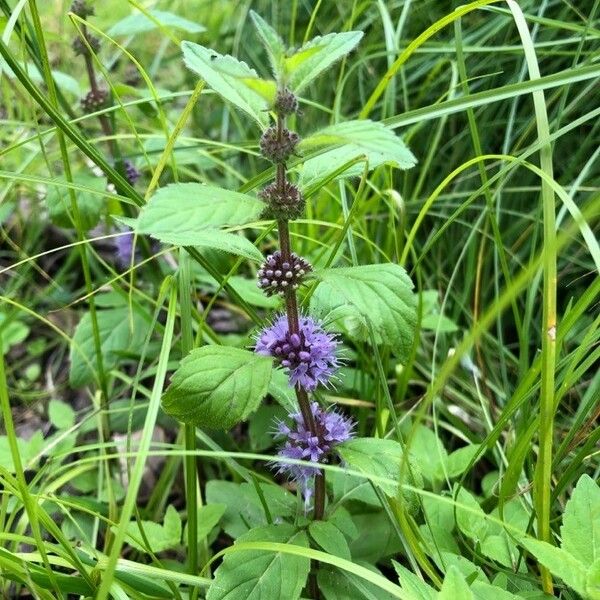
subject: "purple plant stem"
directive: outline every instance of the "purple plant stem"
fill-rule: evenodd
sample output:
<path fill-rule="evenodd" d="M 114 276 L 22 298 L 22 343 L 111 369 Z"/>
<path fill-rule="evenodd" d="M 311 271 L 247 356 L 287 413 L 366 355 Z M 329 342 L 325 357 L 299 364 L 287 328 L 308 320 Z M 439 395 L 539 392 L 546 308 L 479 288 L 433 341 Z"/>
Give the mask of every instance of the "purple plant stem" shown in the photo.
<path fill-rule="evenodd" d="M 285 294 L 286 311 L 290 333 L 299 333 L 299 316 L 296 292 L 292 286 L 287 286 Z M 325 501 L 325 471 L 320 471 L 315 477 L 315 498 L 313 516 L 314 520 L 322 520 L 324 515 Z M 299 407 L 307 428 L 316 436 L 316 426 L 310 406 L 310 402 L 306 390 L 297 385 L 295 391 Z M 278 220 L 279 245 L 283 261 L 291 262 L 291 243 L 288 220 Z M 276 180 L 279 190 L 283 190 L 286 176 L 286 167 L 284 163 L 277 163 Z M 279 115 L 277 119 L 277 128 L 278 140 L 281 141 L 284 124 L 284 118 Z"/>

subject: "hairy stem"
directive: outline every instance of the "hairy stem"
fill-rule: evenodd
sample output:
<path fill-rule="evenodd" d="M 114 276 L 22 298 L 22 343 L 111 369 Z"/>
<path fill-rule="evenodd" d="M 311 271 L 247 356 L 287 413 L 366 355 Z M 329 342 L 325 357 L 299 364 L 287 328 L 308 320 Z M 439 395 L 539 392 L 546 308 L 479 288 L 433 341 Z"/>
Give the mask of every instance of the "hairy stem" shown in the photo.
<path fill-rule="evenodd" d="M 285 301 L 289 332 L 299 334 L 299 313 L 296 292 L 293 286 L 287 286 L 285 293 Z M 295 391 L 301 413 L 306 427 L 311 431 L 312 435 L 317 436 L 316 424 L 311 409 L 308 394 L 302 387 L 296 386 Z M 321 520 L 324 514 L 325 500 L 325 472 L 321 470 L 315 478 L 315 502 L 313 516 L 314 520 Z M 288 219 L 279 219 L 278 224 L 279 246 L 283 261 L 291 262 L 291 242 Z M 277 163 L 276 180 L 278 191 L 283 192 L 286 179 L 286 163 Z M 277 119 L 277 138 L 281 142 L 285 123 L 283 118 L 280 114 Z"/>

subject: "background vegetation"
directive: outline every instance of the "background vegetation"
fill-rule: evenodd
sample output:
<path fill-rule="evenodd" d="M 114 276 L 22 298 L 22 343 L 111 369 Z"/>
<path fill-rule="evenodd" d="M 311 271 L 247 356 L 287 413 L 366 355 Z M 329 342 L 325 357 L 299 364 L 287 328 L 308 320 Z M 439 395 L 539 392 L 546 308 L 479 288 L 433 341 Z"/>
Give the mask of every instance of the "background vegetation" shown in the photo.
<path fill-rule="evenodd" d="M 272 420 L 285 414 L 286 384 L 270 390 L 271 399 L 245 422 L 228 432 L 196 430 L 197 460 L 184 453 L 184 429 L 161 411 L 150 430 L 144 423 L 182 357 L 193 347 L 209 342 L 247 348 L 256 330 L 253 316 L 264 319 L 276 305 L 258 293 L 255 284 L 256 263 L 204 248 L 202 266 L 187 256 L 191 302 L 168 289 L 181 267 L 178 250 L 140 235 L 131 261 L 118 254 L 129 221 L 153 192 L 171 182 L 207 182 L 234 190 L 251 190 L 271 177 L 259 155 L 257 125 L 205 88 L 183 64 L 179 43 L 185 38 L 246 61 L 266 77 L 270 66 L 248 15 L 251 8 L 272 24 L 292 48 L 327 32 L 364 30 L 358 49 L 301 93 L 301 135 L 341 121 L 369 116 L 399 133 L 419 162 L 406 172 L 386 165 L 327 183 L 309 199 L 306 217 L 291 228 L 296 249 L 319 265 L 340 242 L 335 264 L 396 262 L 405 266 L 418 291 L 420 324 L 410 359 L 400 364 L 389 347 L 350 342 L 338 385 L 320 398 L 354 416 L 360 436 L 387 437 L 403 444 L 420 475 L 399 474 L 406 491 L 397 494 L 349 476 L 332 466 L 329 493 L 344 540 L 329 547 L 317 534 L 304 557 L 321 559 L 319 585 L 324 598 L 427 598 L 443 585 L 448 598 L 544 597 L 544 590 L 562 598 L 600 597 L 600 546 L 597 479 L 600 472 L 599 278 L 598 217 L 600 206 L 599 0 L 527 0 L 478 4 L 457 19 L 458 2 L 431 0 L 312 2 L 221 1 L 96 2 L 88 27 L 102 42 L 92 64 L 99 85 L 111 90 L 112 101 L 98 112 L 85 115 L 79 103 L 91 86 L 85 60 L 73 53 L 72 42 L 84 26 L 65 2 L 0 0 L 0 356 L 0 398 L 4 431 L 0 439 L 0 588 L 4 597 L 91 597 L 101 588 L 116 598 L 203 597 L 222 558 L 207 562 L 250 528 L 303 513 L 266 463 L 274 453 Z M 185 570 L 189 554 L 184 529 L 191 511 L 198 514 L 199 570 Z M 243 231 L 265 253 L 275 243 L 269 221 L 260 221 Z M 186 502 L 183 463 L 198 469 L 201 490 L 193 507 Z M 111 548 L 126 502 L 133 502 L 123 552 Z M 124 181 L 123 158 L 142 173 L 133 188 Z M 558 547 L 552 557 L 531 540 L 536 537 Z M 562 517 L 570 497 L 573 502 L 574 528 Z M 139 465 L 140 487 L 127 495 Z M 286 573 L 286 553 L 272 547 Z M 383 589 L 379 574 L 389 581 L 402 587 Z M 140 11 L 161 10 L 148 20 Z"/>

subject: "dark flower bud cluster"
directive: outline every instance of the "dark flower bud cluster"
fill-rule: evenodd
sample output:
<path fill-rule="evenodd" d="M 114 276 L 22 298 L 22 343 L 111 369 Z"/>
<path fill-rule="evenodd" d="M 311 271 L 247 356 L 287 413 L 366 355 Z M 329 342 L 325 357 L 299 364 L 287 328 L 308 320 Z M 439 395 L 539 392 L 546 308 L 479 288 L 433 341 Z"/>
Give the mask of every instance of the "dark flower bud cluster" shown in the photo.
<path fill-rule="evenodd" d="M 72 44 L 72 48 L 75 54 L 83 56 L 87 55 L 91 52 L 88 47 L 82 38 L 78 37 L 74 39 Z M 100 41 L 97 37 L 90 34 L 86 34 L 86 39 L 93 52 L 93 53 L 97 54 L 100 49 Z"/>
<path fill-rule="evenodd" d="M 283 88 L 278 91 L 276 95 L 273 107 L 274 111 L 281 116 L 287 116 L 297 112 L 298 110 L 298 101 L 296 96 L 287 88 Z"/>
<path fill-rule="evenodd" d="M 89 16 L 94 15 L 94 8 L 89 4 L 87 0 L 74 0 L 71 6 L 70 11 L 81 18 L 85 19 Z"/>
<path fill-rule="evenodd" d="M 81 105 L 84 112 L 87 114 L 95 112 L 103 108 L 107 105 L 109 95 L 107 90 L 103 89 L 99 89 L 95 90 L 90 90 L 81 101 Z"/>
<path fill-rule="evenodd" d="M 294 153 L 299 140 L 298 134 L 285 128 L 281 128 L 280 132 L 276 126 L 271 126 L 265 130 L 260 140 L 260 151 L 265 158 L 276 164 L 281 163 L 285 163 Z"/>
<path fill-rule="evenodd" d="M 305 201 L 303 196 L 298 187 L 294 185 L 285 178 L 282 183 L 274 182 L 266 187 L 259 193 L 259 197 L 267 203 L 268 207 L 265 217 L 272 218 L 278 220 L 282 219 L 289 220 L 293 220 L 298 218 L 303 214 L 305 206 Z"/>
<path fill-rule="evenodd" d="M 287 288 L 297 289 L 302 282 L 306 274 L 312 270 L 310 263 L 303 258 L 292 252 L 287 260 L 283 258 L 281 252 L 278 251 L 267 257 L 257 274 L 258 278 L 257 286 L 264 291 L 267 296 L 271 296 L 277 294 L 284 295 Z"/>

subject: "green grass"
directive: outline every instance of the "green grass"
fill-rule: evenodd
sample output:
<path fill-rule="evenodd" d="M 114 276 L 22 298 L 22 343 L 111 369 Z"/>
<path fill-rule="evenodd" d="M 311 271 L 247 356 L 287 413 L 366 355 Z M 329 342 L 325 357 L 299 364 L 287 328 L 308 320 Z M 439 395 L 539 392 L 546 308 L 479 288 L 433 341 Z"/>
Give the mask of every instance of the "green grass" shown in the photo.
<path fill-rule="evenodd" d="M 526 534 L 559 546 L 564 507 L 581 475 L 600 476 L 599 280 L 600 147 L 600 1 L 543 0 L 455 2 L 449 0 L 320 2 L 102 2 L 88 28 L 102 39 L 102 50 L 92 61 L 98 77 L 113 93 L 114 105 L 84 116 L 78 101 L 89 89 L 85 64 L 69 46 L 83 22 L 67 15 L 68 3 L 0 0 L 0 401 L 2 408 L 0 458 L 0 596 L 55 598 L 71 584 L 73 597 L 150 598 L 159 584 L 173 598 L 202 598 L 223 556 L 249 549 L 298 554 L 363 578 L 379 592 L 402 598 L 391 557 L 439 589 L 448 569 L 444 543 L 494 581 L 506 578 L 515 594 L 542 589 L 568 600 L 580 597 L 520 546 L 513 566 L 492 557 L 461 528 L 436 539 L 430 502 L 446 504 L 517 536 L 524 535 L 506 515 L 518 505 L 526 517 Z M 404 266 L 415 283 L 423 318 L 409 361 L 400 365 L 389 347 L 347 341 L 348 360 L 339 386 L 320 395 L 321 401 L 337 404 L 357 420 L 360 436 L 397 439 L 425 463 L 443 447 L 450 452 L 471 443 L 478 449 L 458 478 L 447 474 L 419 485 L 408 461 L 401 462 L 400 481 L 415 503 L 378 492 L 390 550 L 372 559 L 366 544 L 350 561 L 321 550 L 254 541 L 233 545 L 220 524 L 213 532 L 202 532 L 203 509 L 213 503 L 206 489 L 210 481 L 272 482 L 273 444 L 259 443 L 259 416 L 227 433 L 182 426 L 160 411 L 160 397 L 181 358 L 205 342 L 247 347 L 268 312 L 239 282 L 255 278 L 255 263 L 196 248 L 158 248 L 145 238 L 136 239 L 140 262 L 117 265 L 111 245 L 120 218 L 134 218 L 156 190 L 174 181 L 204 182 L 253 194 L 274 177 L 258 154 L 256 125 L 220 99 L 184 68 L 179 45 L 186 38 L 236 56 L 267 76 L 270 67 L 247 14 L 250 8 L 263 15 L 293 47 L 318 34 L 359 29 L 366 33 L 357 50 L 304 90 L 296 124 L 301 134 L 356 117 L 382 121 L 402 137 L 420 162 L 405 172 L 385 165 L 370 170 L 361 157 L 354 160 L 365 173 L 308 190 L 307 213 L 290 228 L 295 250 L 321 265 L 346 266 L 392 261 Z M 174 505 L 189 530 L 167 552 L 140 552 L 126 543 L 130 523 L 162 523 L 168 505 Z M 111 35 L 109 28 L 135 8 L 167 10 L 207 27 L 202 34 L 164 26 L 136 36 Z M 116 304 L 124 308 L 129 322 L 144 323 L 140 343 L 105 361 L 98 315 Z M 75 390 L 68 379 L 75 326 L 86 312 L 91 321 L 89 364 L 94 380 Z M 239 228 L 266 254 L 277 243 L 273 222 L 262 221 Z M 56 399 L 76 411 L 68 427 L 57 427 L 48 409 Z M 81 175 L 93 176 L 93 164 L 104 172 L 111 189 L 95 190 Z M 143 175 L 134 187 L 124 178 L 122 158 L 132 159 Z M 462 489 L 477 497 L 485 517 L 458 497 Z M 50 215 L 48 196 L 53 189 L 59 199 Z M 149 481 L 149 464 L 162 461 Z M 133 70 L 138 83 L 124 83 Z M 94 229 L 85 225 L 96 214 Z"/>

